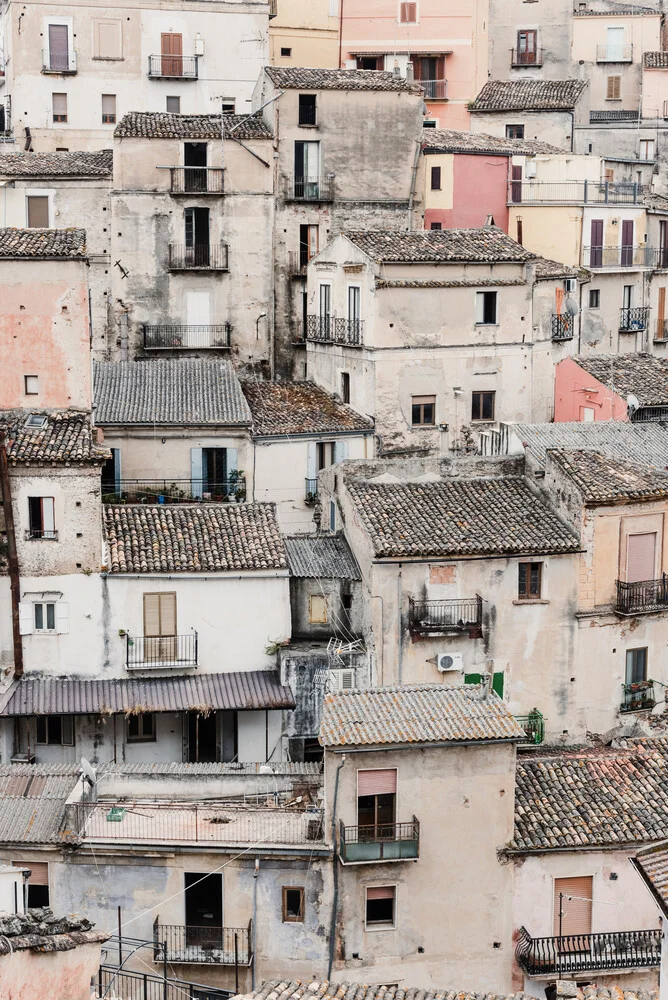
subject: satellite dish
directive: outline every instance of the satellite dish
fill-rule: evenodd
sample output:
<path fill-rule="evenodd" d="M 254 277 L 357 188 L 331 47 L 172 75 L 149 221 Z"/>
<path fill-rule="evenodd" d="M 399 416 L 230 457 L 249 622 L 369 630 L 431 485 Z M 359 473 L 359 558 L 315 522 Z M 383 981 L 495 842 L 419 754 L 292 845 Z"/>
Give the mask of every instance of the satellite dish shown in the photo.
<path fill-rule="evenodd" d="M 626 399 L 627 404 L 627 408 L 630 413 L 634 413 L 640 408 L 640 403 L 637 397 L 633 394 L 629 394 Z"/>
<path fill-rule="evenodd" d="M 86 778 L 92 787 L 96 786 L 97 780 L 95 771 L 90 763 L 86 758 L 82 757 L 80 761 L 80 766 L 83 777 Z"/>

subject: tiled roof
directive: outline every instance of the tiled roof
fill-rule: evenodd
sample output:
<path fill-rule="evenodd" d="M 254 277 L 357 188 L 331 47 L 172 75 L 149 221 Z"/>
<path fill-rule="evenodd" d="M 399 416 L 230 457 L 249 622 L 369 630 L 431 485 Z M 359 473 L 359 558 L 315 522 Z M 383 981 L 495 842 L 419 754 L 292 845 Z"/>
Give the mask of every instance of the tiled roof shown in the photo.
<path fill-rule="evenodd" d="M 633 423 L 609 420 L 611 421 L 549 423 L 537 424 L 507 424 L 508 430 L 516 435 L 525 446 L 527 454 L 540 466 L 544 466 L 547 449 L 560 449 L 569 451 L 584 450 L 598 451 L 602 454 L 652 465 L 660 469 L 668 468 L 668 428 L 659 422 L 643 421 Z"/>
<path fill-rule="evenodd" d="M 170 359 L 145 361 L 97 362 L 93 364 L 93 393 L 96 422 L 101 425 L 121 424 L 196 425 L 251 425 L 251 413 L 232 365 L 227 360 Z"/>
<path fill-rule="evenodd" d="M 506 111 L 515 110 L 519 111 L 540 110 L 570 110 L 574 108 L 586 85 L 584 81 L 574 80 L 530 80 L 491 80 L 486 83 L 471 105 L 471 111 Z"/>
<path fill-rule="evenodd" d="M 587 272 L 556 261 L 541 257 L 538 257 L 534 262 L 536 278 L 542 280 L 556 279 L 564 277 L 583 277 Z"/>
<path fill-rule="evenodd" d="M 563 155 L 565 150 L 547 143 L 536 140 L 511 139 L 479 133 L 444 129 L 424 128 L 421 139 L 423 149 L 447 153 L 477 153 L 507 156 L 516 155 L 556 154 Z"/>
<path fill-rule="evenodd" d="M 473 287 L 477 288 L 484 287 L 519 287 L 527 283 L 524 277 L 505 278 L 495 277 L 478 277 L 459 279 L 453 278 L 448 280 L 434 279 L 388 279 L 376 275 L 375 280 L 375 287 L 380 288 L 458 288 Z"/>
<path fill-rule="evenodd" d="M 642 405 L 668 405 L 668 358 L 639 353 L 637 354 L 603 355 L 584 355 L 572 357 L 574 362 L 604 385 L 614 388 L 615 392 L 621 396 L 635 395 Z"/>
<path fill-rule="evenodd" d="M 533 1000 L 530 994 L 520 992 L 506 996 L 496 994 L 453 990 L 410 987 L 404 984 L 387 986 L 371 985 L 355 982 L 332 983 L 331 981 L 315 982 L 303 981 L 271 980 L 266 982 L 257 991 L 237 997 L 233 1000 Z"/>
<path fill-rule="evenodd" d="M 652 213 L 663 214 L 668 214 L 668 198 L 653 192 L 650 192 L 643 197 L 643 201 L 648 211 Z"/>
<path fill-rule="evenodd" d="M 522 262 L 535 259 L 536 255 L 524 248 L 509 237 L 500 229 L 491 226 L 474 229 L 449 229 L 438 231 L 346 231 L 342 234 L 372 259 L 379 262 L 400 262 L 404 263 L 421 262 Z"/>
<path fill-rule="evenodd" d="M 465 556 L 488 554 L 534 554 L 570 552 L 579 550 L 579 539 L 561 520 L 545 499 L 534 493 L 525 480 L 518 477 L 493 479 L 457 479 L 415 483 L 396 483 L 367 481 L 347 483 L 348 492 L 364 527 L 368 531 L 376 557 Z"/>
<path fill-rule="evenodd" d="M 624 749 L 581 754 L 577 751 L 551 755 L 547 752 L 539 757 L 520 756 L 516 766 L 515 831 L 511 849 L 522 851 L 589 846 L 608 846 L 665 841 L 668 824 L 668 752 L 663 741 L 648 741 L 642 745 Z"/>
<path fill-rule="evenodd" d="M 231 572 L 240 570 L 285 569 L 288 565 L 273 503 L 230 503 L 224 504 L 125 505 L 103 505 L 103 520 L 109 552 L 110 571 L 114 573 Z"/>
<path fill-rule="evenodd" d="M 96 443 L 89 413 L 68 411 L 0 411 L 0 425 L 6 431 L 8 447 L 7 451 L 9 464 L 73 464 L 84 463 L 103 464 L 110 456 L 108 449 Z M 40 427 L 27 426 L 26 421 L 32 417 L 44 418 L 44 425 Z"/>
<path fill-rule="evenodd" d="M 277 87 L 288 89 L 321 90 L 363 90 L 386 91 L 405 91 L 417 94 L 422 92 L 419 85 L 408 83 L 406 79 L 387 71 L 377 71 L 350 69 L 328 69 L 297 67 L 280 67 L 272 66 L 265 69 L 266 74 Z"/>
<path fill-rule="evenodd" d="M 74 228 L 66 229 L 36 229 L 0 228 L 0 258 L 37 258 L 60 259 L 85 258 L 87 253 L 86 244 L 86 230 Z"/>
<path fill-rule="evenodd" d="M 196 139 L 221 140 L 221 118 L 227 134 L 242 140 L 263 139 L 273 139 L 273 133 L 260 115 L 186 115 L 152 112 L 132 112 L 123 116 L 113 133 L 116 138 Z"/>
<path fill-rule="evenodd" d="M 0 176 L 16 176 L 20 177 L 43 176 L 82 177 L 111 176 L 113 169 L 113 152 L 110 148 L 96 152 L 86 152 L 14 153 L 0 154 Z"/>
<path fill-rule="evenodd" d="M 668 51 L 646 51 L 644 54 L 644 62 L 645 68 L 656 68 L 663 69 L 668 68 Z"/>
<path fill-rule="evenodd" d="M 660 499 L 668 496 L 668 473 L 650 468 L 647 464 L 605 455 L 589 450 L 572 451 L 552 450 L 550 456 L 576 485 L 586 503 L 590 505 L 612 503 L 618 500 Z"/>
<path fill-rule="evenodd" d="M 668 917 L 668 846 L 665 842 L 657 846 L 639 852 L 631 861 L 652 894 L 664 915 Z"/>
<path fill-rule="evenodd" d="M 423 684 L 337 692 L 327 695 L 324 701 L 319 739 L 322 746 L 366 746 L 497 740 L 520 740 L 526 736 L 502 699 L 492 691 L 485 696 L 483 685 L 467 685 L 460 687 L 448 687 L 441 684 Z"/>
<path fill-rule="evenodd" d="M 108 940 L 111 934 L 105 932 L 92 930 L 94 924 L 87 919 L 73 914 L 57 917 L 49 907 L 30 908 L 23 914 L 5 913 L 0 914 L 0 954 L 13 956 L 16 952 L 30 951 L 36 954 L 70 951 L 81 945 L 100 944 Z"/>
<path fill-rule="evenodd" d="M 259 436 L 317 434 L 357 431 L 370 432 L 373 428 L 373 420 L 360 415 L 348 405 L 342 403 L 324 389 L 309 381 L 291 382 L 249 380 L 241 382 L 243 391 L 251 411 L 253 434 Z"/>
<path fill-rule="evenodd" d="M 317 535 L 311 536 L 303 534 L 301 535 L 284 537 L 284 541 L 291 575 L 298 578 L 312 578 L 361 580 L 360 570 L 344 536 Z"/>
<path fill-rule="evenodd" d="M 186 711 L 204 706 L 209 710 L 252 710 L 295 707 L 291 688 L 281 685 L 277 672 L 271 671 L 240 671 L 235 672 L 139 679 L 92 680 L 68 677 L 25 677 L 13 683 L 0 715 L 5 716 L 26 716 L 56 714 L 86 715 L 91 714 L 130 713 L 141 705 L 145 711 L 160 712 Z M 2 786 L 2 771 L 0 767 L 0 790 Z"/>

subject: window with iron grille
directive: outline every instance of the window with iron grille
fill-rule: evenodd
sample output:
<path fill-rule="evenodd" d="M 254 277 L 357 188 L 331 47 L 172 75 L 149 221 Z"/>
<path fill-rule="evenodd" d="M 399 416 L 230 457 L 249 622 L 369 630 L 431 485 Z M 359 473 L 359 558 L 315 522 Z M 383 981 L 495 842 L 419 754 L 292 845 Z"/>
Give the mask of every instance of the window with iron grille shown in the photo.
<path fill-rule="evenodd" d="M 518 600 L 536 600 L 541 598 L 542 578 L 542 563 L 524 562 L 520 562 L 518 568 Z"/>

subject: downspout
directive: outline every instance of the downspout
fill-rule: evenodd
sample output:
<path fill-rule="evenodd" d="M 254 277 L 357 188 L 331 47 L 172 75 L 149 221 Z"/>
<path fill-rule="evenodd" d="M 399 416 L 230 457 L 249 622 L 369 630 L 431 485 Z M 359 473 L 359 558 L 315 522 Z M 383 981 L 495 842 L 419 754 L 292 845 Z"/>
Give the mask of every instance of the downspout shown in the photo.
<path fill-rule="evenodd" d="M 330 982 L 334 959 L 336 926 L 338 906 L 338 860 L 336 852 L 336 813 L 338 794 L 340 772 L 345 762 L 345 753 L 336 769 L 331 825 L 331 834 L 333 853 L 333 894 L 330 930 L 329 953 L 327 980 Z"/>
<path fill-rule="evenodd" d="M 253 889 L 252 922 L 252 963 L 251 967 L 252 981 L 251 986 L 253 991 L 255 991 L 256 985 L 256 925 L 257 903 L 257 882 L 259 870 L 259 858 L 256 857 L 255 862 Z"/>
<path fill-rule="evenodd" d="M 400 686 L 403 682 L 403 641 L 402 618 L 402 566 L 399 562 L 397 581 L 397 591 L 398 619 L 399 623 L 398 634 L 398 677 L 397 682 Z"/>
<path fill-rule="evenodd" d="M 342 38 L 343 20 L 343 16 L 344 0 L 340 0 L 339 27 L 339 53 L 338 68 L 341 69 L 342 67 Z"/>
<path fill-rule="evenodd" d="M 7 541 L 8 566 L 10 581 L 14 662 L 14 680 L 20 680 L 24 672 L 22 639 L 20 628 L 19 606 L 20 602 L 20 586 L 19 565 L 17 552 L 15 526 L 13 512 L 6 446 L 6 433 L 4 429 L 0 429 L 0 485 L 4 510 Z"/>

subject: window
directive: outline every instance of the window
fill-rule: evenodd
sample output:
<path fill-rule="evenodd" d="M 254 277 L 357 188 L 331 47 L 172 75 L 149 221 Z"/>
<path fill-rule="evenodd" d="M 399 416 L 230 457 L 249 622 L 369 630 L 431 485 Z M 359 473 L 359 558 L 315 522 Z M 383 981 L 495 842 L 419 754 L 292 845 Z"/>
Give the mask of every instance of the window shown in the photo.
<path fill-rule="evenodd" d="M 292 56 L 292 51 L 291 47 L 281 47 L 280 53 L 282 57 L 289 58 Z"/>
<path fill-rule="evenodd" d="M 305 268 L 309 261 L 318 253 L 319 243 L 319 226 L 315 225 L 301 224 L 300 229 L 299 258 L 299 263 L 300 269 Z"/>
<path fill-rule="evenodd" d="M 521 245 L 523 245 L 523 221 L 521 217 L 517 217 L 516 222 L 516 236 L 517 242 Z"/>
<path fill-rule="evenodd" d="M 441 190 L 441 166 L 431 166 L 431 178 L 430 182 L 431 186 L 431 190 Z"/>
<path fill-rule="evenodd" d="M 361 312 L 361 287 L 358 285 L 348 285 L 347 305 L 349 332 L 352 342 L 356 342 L 360 334 Z"/>
<path fill-rule="evenodd" d="M 626 651 L 626 665 L 625 682 L 627 685 L 641 682 L 647 680 L 647 648 L 641 648 L 631 649 Z"/>
<path fill-rule="evenodd" d="M 338 4 L 339 0 L 329 0 L 329 16 L 334 17 L 338 15 Z"/>
<path fill-rule="evenodd" d="M 112 124 L 116 122 L 116 95 L 110 94 L 102 94 L 102 124 Z"/>
<path fill-rule="evenodd" d="M 183 46 L 182 37 L 182 33 L 164 32 L 161 35 L 161 51 L 159 67 L 159 75 L 163 77 L 183 77 L 183 56 L 182 52 Z"/>
<path fill-rule="evenodd" d="M 155 713 L 137 713 L 127 717 L 127 742 L 154 742 L 156 738 L 155 731 Z"/>
<path fill-rule="evenodd" d="M 579 412 L 579 418 L 581 422 L 595 422 L 595 410 L 591 407 L 581 406 Z"/>
<path fill-rule="evenodd" d="M 497 322 L 497 291 L 476 292 L 476 324 L 481 325 L 495 325 Z"/>
<path fill-rule="evenodd" d="M 594 309 L 598 309 L 600 306 L 600 289 L 589 289 L 589 308 Z"/>
<path fill-rule="evenodd" d="M 491 421 L 495 419 L 495 391 L 474 391 L 472 394 L 472 414 L 471 419 L 475 421 Z"/>
<path fill-rule="evenodd" d="M 409 0 L 409 2 L 402 1 L 400 4 L 399 19 L 400 23 L 417 23 L 417 4 L 416 0 Z"/>
<path fill-rule="evenodd" d="M 640 159 L 653 161 L 655 156 L 655 143 L 653 139 L 644 139 L 639 142 L 640 150 Z"/>
<path fill-rule="evenodd" d="M 120 18 L 115 19 L 107 18 L 93 21 L 93 58 L 103 60 L 121 60 L 123 56 L 122 35 L 122 22 Z"/>
<path fill-rule="evenodd" d="M 524 139 L 524 124 L 507 124 L 505 127 L 505 132 L 506 138 L 513 139 Z"/>
<path fill-rule="evenodd" d="M 316 141 L 295 141 L 294 148 L 294 196 L 299 199 L 317 200 L 320 194 L 320 143 Z"/>
<path fill-rule="evenodd" d="M 654 579 L 656 570 L 657 532 L 644 532 L 646 533 L 629 534 L 627 540 L 626 583 L 640 583 Z"/>
<path fill-rule="evenodd" d="M 166 592 L 164 593 L 145 593 L 143 597 L 144 635 L 151 637 L 168 637 L 176 635 L 176 592 Z"/>
<path fill-rule="evenodd" d="M 344 403 L 350 403 L 350 374 L 346 372 L 341 372 L 341 398 Z"/>
<path fill-rule="evenodd" d="M 67 93 L 52 93 L 52 113 L 53 121 L 57 123 L 65 123 L 68 121 L 67 108 Z"/>
<path fill-rule="evenodd" d="M 411 402 L 411 417 L 413 426 L 434 426 L 435 422 L 435 396 L 413 396 Z"/>
<path fill-rule="evenodd" d="M 325 597 L 321 595 L 309 595 L 309 623 L 314 624 L 324 624 L 328 623 L 327 604 Z"/>
<path fill-rule="evenodd" d="M 431 222 L 430 226 L 430 230 L 433 231 L 438 231 L 442 230 L 442 223 L 438 222 Z"/>
<path fill-rule="evenodd" d="M 298 124 L 301 126 L 315 126 L 317 123 L 316 108 L 316 94 L 299 94 Z"/>
<path fill-rule="evenodd" d="M 42 196 L 30 195 L 26 197 L 27 211 L 27 228 L 49 228 L 49 200 L 48 196 Z"/>
<path fill-rule="evenodd" d="M 334 464 L 335 462 L 335 442 L 318 442 L 316 448 L 316 463 L 318 472 Z"/>
<path fill-rule="evenodd" d="M 319 289 L 319 323 L 321 336 L 327 338 L 331 332 L 329 330 L 331 318 L 331 284 L 320 284 Z"/>
<path fill-rule="evenodd" d="M 329 527 L 331 532 L 334 533 L 336 530 L 336 505 L 334 501 L 330 501 L 329 508 Z"/>
<path fill-rule="evenodd" d="M 235 114 L 236 108 L 236 103 L 234 99 L 227 98 L 223 100 L 221 108 L 223 115 L 228 114 Z"/>
<path fill-rule="evenodd" d="M 617 76 L 608 76 L 607 79 L 606 100 L 621 100 L 621 76 L 615 75 Z"/>
<path fill-rule="evenodd" d="M 382 71 L 384 68 L 384 59 L 382 56 L 378 57 L 372 56 L 363 56 L 356 59 L 356 68 L 361 70 Z"/>
<path fill-rule="evenodd" d="M 605 168 L 604 178 L 606 182 L 610 183 L 614 182 L 614 168 Z"/>
<path fill-rule="evenodd" d="M 282 918 L 283 922 L 303 922 L 304 916 L 304 887 L 282 887 Z"/>
<path fill-rule="evenodd" d="M 657 305 L 657 315 L 655 340 L 664 340 L 668 339 L 668 324 L 666 324 L 666 287 L 662 286 L 658 288 Z"/>
<path fill-rule="evenodd" d="M 27 869 L 29 872 L 27 886 L 27 907 L 32 908 L 44 907 L 49 905 L 48 862 L 26 861 L 13 860 L 12 865 L 17 868 Z"/>
<path fill-rule="evenodd" d="M 436 128 L 438 124 L 437 120 L 433 119 L 424 119 L 422 128 Z"/>
<path fill-rule="evenodd" d="M 49 715 L 47 716 L 38 716 L 36 721 L 37 735 L 37 744 L 44 745 L 51 745 L 74 746 L 74 732 L 73 717 L 64 715 Z"/>
<path fill-rule="evenodd" d="M 606 34 L 606 59 L 609 61 L 621 61 L 624 56 L 624 27 L 608 27 Z"/>
<path fill-rule="evenodd" d="M 396 802 L 397 772 L 396 768 L 384 768 L 386 769 L 357 770 L 357 821 L 360 840 L 369 840 L 393 838 L 396 819 Z"/>
<path fill-rule="evenodd" d="M 42 539 L 57 540 L 57 532 L 55 528 L 55 503 L 54 498 L 46 497 L 28 497 L 29 526 L 28 537 L 32 539 Z"/>
<path fill-rule="evenodd" d="M 71 69 L 70 62 L 70 56 L 69 29 L 67 24 L 48 24 L 48 53 L 44 63 L 45 70 L 52 72 L 67 72 Z"/>
<path fill-rule="evenodd" d="M 169 113 L 180 114 L 180 96 L 166 96 L 166 111 Z"/>
<path fill-rule="evenodd" d="M 633 293 L 633 285 L 623 285 L 623 295 L 622 308 L 627 310 L 632 307 Z"/>
<path fill-rule="evenodd" d="M 29 428 L 41 428 L 45 426 L 47 421 L 47 416 L 40 414 L 31 414 L 26 418 L 25 426 Z"/>
<path fill-rule="evenodd" d="M 542 569 L 542 563 L 537 563 L 521 562 L 518 567 L 518 600 L 537 600 L 541 598 Z"/>
<path fill-rule="evenodd" d="M 24 391 L 26 395 L 34 395 L 39 394 L 39 380 L 37 375 L 24 375 Z"/>
<path fill-rule="evenodd" d="M 55 603 L 45 602 L 41 602 L 33 604 L 34 614 L 34 627 L 35 631 L 55 631 Z"/>
<path fill-rule="evenodd" d="M 537 32 L 534 28 L 533 30 L 521 30 L 517 32 L 517 45 L 515 59 L 514 61 L 516 65 L 535 65 L 537 62 Z"/>
<path fill-rule="evenodd" d="M 396 886 L 368 886 L 366 890 L 365 921 L 367 927 L 395 927 L 395 906 Z"/>

